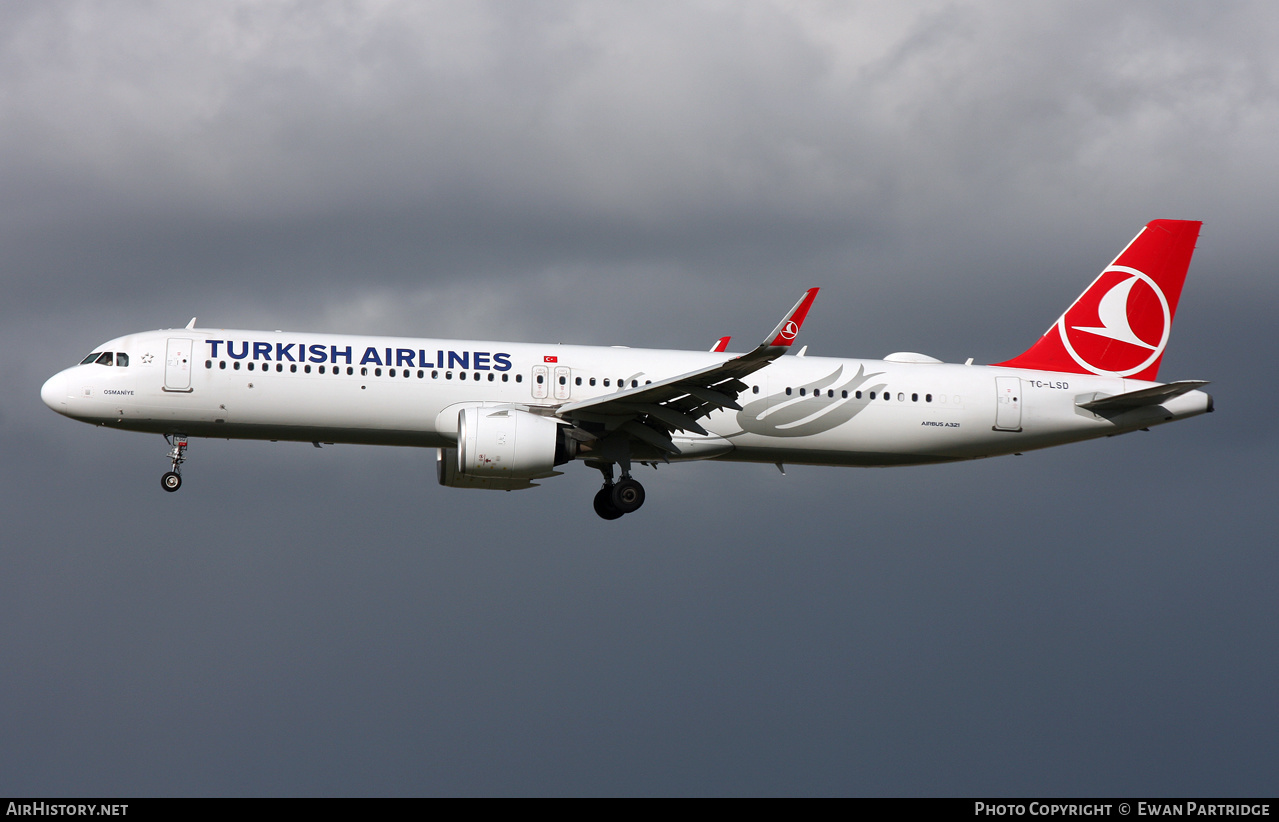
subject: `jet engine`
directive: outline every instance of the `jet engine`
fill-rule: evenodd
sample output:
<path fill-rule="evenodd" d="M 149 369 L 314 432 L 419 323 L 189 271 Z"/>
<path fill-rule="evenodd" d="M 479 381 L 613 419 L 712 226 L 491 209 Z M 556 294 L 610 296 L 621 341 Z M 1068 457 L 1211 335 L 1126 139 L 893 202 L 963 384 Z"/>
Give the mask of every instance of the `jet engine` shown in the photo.
<path fill-rule="evenodd" d="M 441 449 L 438 467 L 439 483 L 446 486 L 513 490 L 533 486 L 530 480 L 557 475 L 555 467 L 575 458 L 577 441 L 566 435 L 564 426 L 556 419 L 510 408 L 467 407 L 459 411 L 457 449 Z"/>

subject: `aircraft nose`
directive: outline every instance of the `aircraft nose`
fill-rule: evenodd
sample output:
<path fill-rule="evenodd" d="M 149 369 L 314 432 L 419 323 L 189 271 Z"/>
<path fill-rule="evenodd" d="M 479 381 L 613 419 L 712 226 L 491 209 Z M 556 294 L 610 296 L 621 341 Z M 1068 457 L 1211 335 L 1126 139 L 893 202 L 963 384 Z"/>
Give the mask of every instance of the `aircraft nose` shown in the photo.
<path fill-rule="evenodd" d="M 66 382 L 66 374 L 60 372 L 47 380 L 42 387 L 41 392 L 42 401 L 52 410 L 62 413 L 66 410 L 67 393 L 65 388 Z"/>

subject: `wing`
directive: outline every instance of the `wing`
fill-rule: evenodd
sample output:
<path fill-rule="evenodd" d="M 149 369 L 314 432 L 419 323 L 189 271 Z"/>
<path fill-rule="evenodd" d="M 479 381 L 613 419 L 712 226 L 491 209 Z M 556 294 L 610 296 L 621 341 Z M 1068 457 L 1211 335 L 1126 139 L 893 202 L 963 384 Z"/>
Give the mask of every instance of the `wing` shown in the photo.
<path fill-rule="evenodd" d="M 810 288 L 761 344 L 748 353 L 695 371 L 598 397 L 561 406 L 556 412 L 559 417 L 577 424 L 587 431 L 603 429 L 597 436 L 619 433 L 668 454 L 680 454 L 679 448 L 672 443 L 671 435 L 677 430 L 704 435 L 708 433 L 697 421 L 722 407 L 740 411 L 736 398 L 748 387 L 740 380 L 764 367 L 785 353 L 797 336 L 819 289 Z"/>

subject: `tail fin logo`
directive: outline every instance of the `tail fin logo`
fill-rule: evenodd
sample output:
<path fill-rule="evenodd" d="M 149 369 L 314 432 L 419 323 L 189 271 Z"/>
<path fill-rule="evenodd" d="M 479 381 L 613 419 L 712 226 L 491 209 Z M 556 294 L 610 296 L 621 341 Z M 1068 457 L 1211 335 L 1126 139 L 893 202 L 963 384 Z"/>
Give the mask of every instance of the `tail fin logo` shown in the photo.
<path fill-rule="evenodd" d="M 1141 372 L 1159 360 L 1169 339 L 1172 316 L 1167 298 L 1153 279 L 1141 271 L 1127 266 L 1112 265 L 1103 272 L 1092 285 L 1058 321 L 1058 329 L 1065 349 L 1077 364 L 1088 371 L 1100 375 L 1125 377 Z"/>

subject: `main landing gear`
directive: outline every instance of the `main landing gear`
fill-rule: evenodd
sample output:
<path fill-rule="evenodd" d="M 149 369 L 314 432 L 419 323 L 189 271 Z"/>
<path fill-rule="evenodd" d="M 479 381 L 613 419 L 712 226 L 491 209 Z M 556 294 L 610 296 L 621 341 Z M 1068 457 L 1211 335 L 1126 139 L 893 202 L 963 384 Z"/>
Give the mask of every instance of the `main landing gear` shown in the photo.
<path fill-rule="evenodd" d="M 180 473 L 180 466 L 186 460 L 185 453 L 188 443 L 186 435 L 165 435 L 166 442 L 170 444 L 171 448 L 167 456 L 171 461 L 171 470 L 163 475 L 161 481 L 162 488 L 168 492 L 175 492 L 181 487 L 182 481 Z"/>
<path fill-rule="evenodd" d="M 645 492 L 641 483 L 631 477 L 628 470 L 623 469 L 622 479 L 615 483 L 613 479 L 613 467 L 611 463 L 596 465 L 604 477 L 604 484 L 594 497 L 593 504 L 595 512 L 604 520 L 614 520 L 639 509 L 645 501 Z"/>

